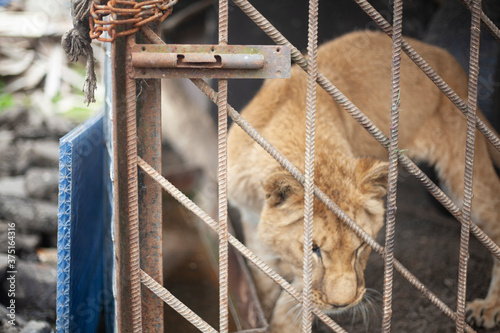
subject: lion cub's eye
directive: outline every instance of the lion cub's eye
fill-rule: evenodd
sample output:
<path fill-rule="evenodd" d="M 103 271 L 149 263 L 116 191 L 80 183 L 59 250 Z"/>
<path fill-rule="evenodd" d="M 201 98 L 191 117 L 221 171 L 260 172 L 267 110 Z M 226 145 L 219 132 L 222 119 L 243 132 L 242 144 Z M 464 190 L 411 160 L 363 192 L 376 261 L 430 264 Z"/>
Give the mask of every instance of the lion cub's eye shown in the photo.
<path fill-rule="evenodd" d="M 313 245 L 312 249 L 313 253 L 314 253 L 320 258 L 322 257 L 321 252 L 321 250 L 318 245 L 314 244 Z"/>

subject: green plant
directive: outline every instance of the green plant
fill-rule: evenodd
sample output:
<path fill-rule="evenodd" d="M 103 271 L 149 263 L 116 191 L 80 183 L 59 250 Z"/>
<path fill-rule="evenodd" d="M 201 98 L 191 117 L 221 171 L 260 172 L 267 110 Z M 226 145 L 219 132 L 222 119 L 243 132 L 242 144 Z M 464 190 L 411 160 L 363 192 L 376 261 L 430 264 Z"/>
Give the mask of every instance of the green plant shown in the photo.
<path fill-rule="evenodd" d="M 5 87 L 6 85 L 3 79 L 3 77 L 0 77 L 0 113 L 7 109 L 15 105 L 14 96 L 10 93 L 8 93 L 4 92 Z"/>

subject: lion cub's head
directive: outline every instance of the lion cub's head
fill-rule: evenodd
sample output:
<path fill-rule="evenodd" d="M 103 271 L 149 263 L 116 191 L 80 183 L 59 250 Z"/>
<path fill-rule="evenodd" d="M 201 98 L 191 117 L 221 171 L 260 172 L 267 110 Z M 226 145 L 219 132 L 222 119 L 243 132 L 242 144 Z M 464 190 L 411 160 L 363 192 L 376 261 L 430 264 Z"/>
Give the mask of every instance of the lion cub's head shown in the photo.
<path fill-rule="evenodd" d="M 364 243 L 328 209 L 315 198 L 314 204 L 313 251 L 313 302 L 323 310 L 331 312 L 344 310 L 361 302 L 365 293 L 364 270 L 371 249 Z M 369 234 L 374 238 L 383 225 L 384 217 L 384 207 L 383 198 L 387 189 L 387 163 L 370 158 L 351 158 L 323 161 L 315 166 L 315 184 L 321 189 Z M 259 236 L 269 246 L 280 255 L 282 260 L 289 264 L 297 277 L 302 279 L 304 190 L 298 181 L 286 171 L 279 171 L 270 175 L 263 184 L 266 200 L 259 224 Z"/>

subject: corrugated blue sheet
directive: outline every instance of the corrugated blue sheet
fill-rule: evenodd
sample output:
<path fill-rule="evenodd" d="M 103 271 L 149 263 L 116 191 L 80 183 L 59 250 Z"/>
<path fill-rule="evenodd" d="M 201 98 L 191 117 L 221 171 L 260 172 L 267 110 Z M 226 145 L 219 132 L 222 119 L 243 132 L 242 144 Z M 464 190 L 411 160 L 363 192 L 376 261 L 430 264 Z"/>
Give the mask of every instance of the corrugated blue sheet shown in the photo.
<path fill-rule="evenodd" d="M 99 321 L 104 314 L 105 303 L 112 303 L 113 296 L 109 283 L 105 283 L 104 261 L 106 260 L 106 253 L 110 243 L 109 211 L 105 198 L 105 142 L 102 113 L 74 129 L 60 140 L 60 169 L 59 202 L 57 313 L 57 332 L 96 332 Z"/>

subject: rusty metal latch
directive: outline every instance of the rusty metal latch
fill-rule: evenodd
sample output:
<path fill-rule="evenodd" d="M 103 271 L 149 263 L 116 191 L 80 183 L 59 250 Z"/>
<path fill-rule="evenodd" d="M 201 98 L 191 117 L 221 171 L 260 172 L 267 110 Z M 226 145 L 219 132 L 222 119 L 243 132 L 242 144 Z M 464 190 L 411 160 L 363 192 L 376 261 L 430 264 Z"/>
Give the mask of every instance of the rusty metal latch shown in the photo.
<path fill-rule="evenodd" d="M 171 45 L 137 44 L 132 48 L 132 65 L 134 69 L 134 78 L 143 78 L 164 77 L 211 78 L 286 78 L 290 76 L 290 48 L 285 46 L 251 46 L 229 45 L 225 46 L 217 45 Z"/>
<path fill-rule="evenodd" d="M 132 56 L 132 62 L 135 67 L 144 68 L 150 67 L 153 68 L 196 68 L 200 69 L 207 68 L 244 69 L 261 69 L 264 65 L 264 56 L 260 54 L 215 54 L 193 53 L 180 54 L 176 53 L 159 54 L 149 53 L 134 53 Z"/>

